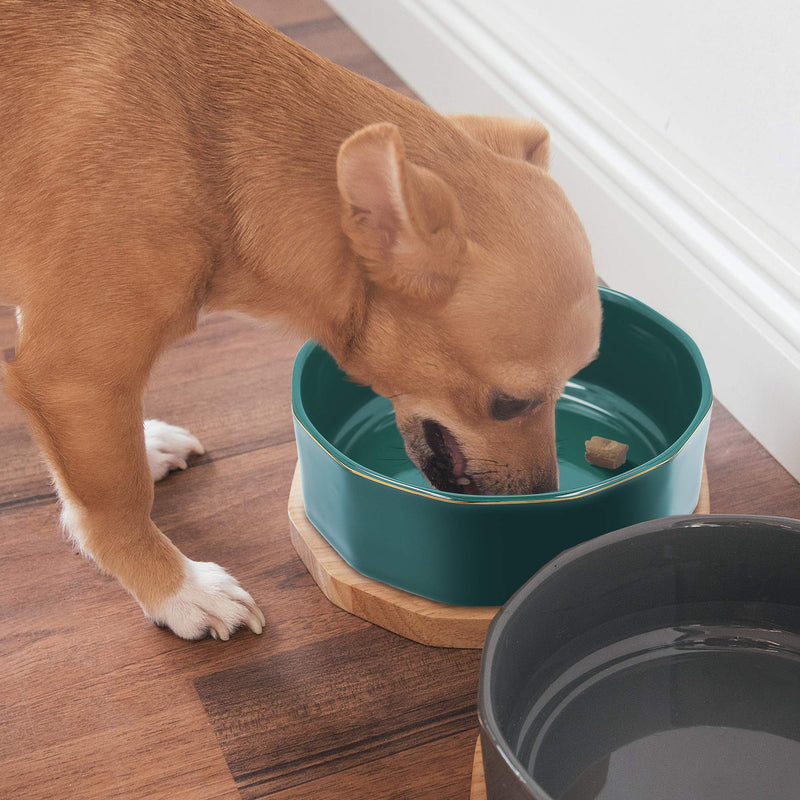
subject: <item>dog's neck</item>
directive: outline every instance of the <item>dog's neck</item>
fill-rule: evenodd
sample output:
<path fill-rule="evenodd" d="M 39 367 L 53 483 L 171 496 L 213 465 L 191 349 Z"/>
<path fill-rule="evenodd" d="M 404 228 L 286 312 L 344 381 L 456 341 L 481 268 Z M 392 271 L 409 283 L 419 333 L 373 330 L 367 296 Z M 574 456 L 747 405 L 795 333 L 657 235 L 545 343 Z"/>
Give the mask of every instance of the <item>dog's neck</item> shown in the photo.
<path fill-rule="evenodd" d="M 445 166 L 449 153 L 456 159 L 462 135 L 428 107 L 332 64 L 291 41 L 253 22 L 250 36 L 241 37 L 241 26 L 230 32 L 231 40 L 218 45 L 217 58 L 225 58 L 235 81 L 219 77 L 216 85 L 223 98 L 226 118 L 220 120 L 227 140 L 225 192 L 236 186 L 225 200 L 229 225 L 225 252 L 214 272 L 207 307 L 231 308 L 256 316 L 281 315 L 295 330 L 322 343 L 335 355 L 360 331 L 367 308 L 368 284 L 340 224 L 341 205 L 336 176 L 336 158 L 342 142 L 362 126 L 387 120 L 400 126 L 410 151 L 422 162 L 436 160 L 437 168 Z"/>

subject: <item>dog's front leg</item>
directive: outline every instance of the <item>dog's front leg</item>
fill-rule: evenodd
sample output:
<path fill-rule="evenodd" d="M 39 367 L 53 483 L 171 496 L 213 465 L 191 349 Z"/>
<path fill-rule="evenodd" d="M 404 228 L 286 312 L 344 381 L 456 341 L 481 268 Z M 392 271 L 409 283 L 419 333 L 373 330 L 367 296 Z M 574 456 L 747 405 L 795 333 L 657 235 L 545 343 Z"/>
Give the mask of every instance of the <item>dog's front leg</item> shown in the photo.
<path fill-rule="evenodd" d="M 50 347 L 23 346 L 16 359 L 6 367 L 6 385 L 12 397 L 28 412 L 38 441 L 49 464 L 62 505 L 62 523 L 79 548 L 134 595 L 149 618 L 189 640 L 211 635 L 222 640 L 243 624 L 260 634 L 265 620 L 252 599 L 226 571 L 214 563 L 192 561 L 183 555 L 149 518 L 155 489 L 146 451 L 141 405 L 141 379 L 130 371 L 125 376 L 118 372 L 110 382 L 107 371 L 84 351 L 69 358 L 53 358 L 53 351 L 59 349 L 51 340 Z M 26 327 L 25 339 L 35 342 L 35 332 Z"/>

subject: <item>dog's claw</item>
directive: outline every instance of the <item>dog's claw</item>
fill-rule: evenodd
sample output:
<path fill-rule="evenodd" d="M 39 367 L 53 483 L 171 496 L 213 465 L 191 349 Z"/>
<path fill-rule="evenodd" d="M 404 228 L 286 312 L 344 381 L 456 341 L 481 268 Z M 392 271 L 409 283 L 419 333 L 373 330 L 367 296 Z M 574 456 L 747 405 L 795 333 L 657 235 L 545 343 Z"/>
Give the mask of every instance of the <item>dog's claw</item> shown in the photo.
<path fill-rule="evenodd" d="M 250 614 L 251 619 L 257 624 L 259 629 L 257 631 L 252 625 L 248 625 L 254 633 L 261 634 L 266 624 L 266 620 L 264 615 L 258 607 L 253 602 L 243 601 L 251 613 Z"/>
<path fill-rule="evenodd" d="M 230 637 L 230 634 L 225 624 L 216 617 L 210 616 L 209 621 L 209 632 L 214 640 L 228 641 Z"/>
<path fill-rule="evenodd" d="M 263 631 L 264 625 L 256 615 L 251 612 L 246 621 L 249 629 L 255 634 L 260 635 Z"/>

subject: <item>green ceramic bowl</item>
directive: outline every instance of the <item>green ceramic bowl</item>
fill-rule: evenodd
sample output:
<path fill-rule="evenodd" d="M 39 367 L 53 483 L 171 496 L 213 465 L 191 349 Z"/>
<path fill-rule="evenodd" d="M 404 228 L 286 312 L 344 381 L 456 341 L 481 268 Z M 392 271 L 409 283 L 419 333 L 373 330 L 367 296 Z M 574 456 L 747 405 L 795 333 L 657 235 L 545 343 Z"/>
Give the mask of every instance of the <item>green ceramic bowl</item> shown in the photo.
<path fill-rule="evenodd" d="M 448 493 L 432 488 L 406 456 L 390 401 L 348 380 L 328 353 L 314 342 L 305 343 L 295 361 L 293 377 L 293 410 L 305 508 L 310 521 L 344 559 L 361 574 L 418 595 L 456 605 L 501 605 L 543 565 L 567 548 L 607 532 L 650 519 L 693 512 L 698 500 L 712 398 L 710 381 L 701 354 L 689 336 L 654 310 L 627 295 L 601 288 L 604 317 L 600 357 L 571 380 L 557 406 L 556 421 L 560 477 L 560 491 L 535 495 L 475 496 Z M 591 466 L 584 459 L 584 441 L 595 434 L 630 444 L 627 463 L 614 472 Z"/>

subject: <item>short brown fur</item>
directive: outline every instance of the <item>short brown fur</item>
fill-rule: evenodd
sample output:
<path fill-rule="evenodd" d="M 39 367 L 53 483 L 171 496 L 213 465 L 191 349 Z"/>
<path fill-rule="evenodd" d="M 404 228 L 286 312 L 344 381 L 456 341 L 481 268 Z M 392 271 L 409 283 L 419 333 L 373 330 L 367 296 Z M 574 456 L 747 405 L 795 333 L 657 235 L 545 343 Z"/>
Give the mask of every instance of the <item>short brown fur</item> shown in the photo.
<path fill-rule="evenodd" d="M 153 492 L 142 428 L 141 396 L 152 364 L 165 347 L 193 330 L 200 310 L 233 309 L 258 316 L 280 315 L 300 332 L 321 342 L 353 377 L 392 397 L 409 454 L 434 482 L 455 491 L 530 492 L 555 487 L 554 404 L 565 381 L 593 356 L 599 341 L 600 314 L 589 247 L 580 223 L 560 189 L 546 173 L 549 136 L 539 123 L 476 117 L 448 117 L 318 57 L 223 0 L 51 0 L 47 3 L 0 0 L 0 301 L 18 306 L 21 320 L 15 360 L 5 367 L 5 389 L 26 410 L 63 502 L 65 523 L 83 551 L 121 581 L 153 618 L 176 629 L 163 605 L 180 594 L 188 576 L 185 558 L 150 520 Z M 192 639 L 210 630 L 223 638 L 239 623 L 260 629 L 260 614 L 244 591 L 230 623 L 206 609 L 206 623 L 175 631 Z M 487 410 L 498 394 L 532 399 L 524 413 L 499 422 Z"/>

